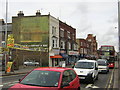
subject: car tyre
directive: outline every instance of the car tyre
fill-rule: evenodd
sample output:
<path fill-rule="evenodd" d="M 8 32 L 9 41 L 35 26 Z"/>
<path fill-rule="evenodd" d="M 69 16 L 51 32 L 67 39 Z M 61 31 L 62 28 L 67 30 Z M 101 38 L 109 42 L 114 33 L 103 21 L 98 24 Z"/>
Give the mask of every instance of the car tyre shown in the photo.
<path fill-rule="evenodd" d="M 98 80 L 98 76 L 97 74 L 96 80 Z"/>
<path fill-rule="evenodd" d="M 79 86 L 78 89 L 79 90 L 81 90 Z"/>

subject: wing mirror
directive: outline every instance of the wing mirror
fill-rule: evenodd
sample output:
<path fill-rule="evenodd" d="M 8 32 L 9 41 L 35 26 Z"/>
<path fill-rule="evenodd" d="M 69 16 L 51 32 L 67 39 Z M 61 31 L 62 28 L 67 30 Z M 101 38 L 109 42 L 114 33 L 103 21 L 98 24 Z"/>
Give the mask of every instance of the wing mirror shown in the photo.
<path fill-rule="evenodd" d="M 98 67 L 96 67 L 95 70 L 98 70 Z"/>

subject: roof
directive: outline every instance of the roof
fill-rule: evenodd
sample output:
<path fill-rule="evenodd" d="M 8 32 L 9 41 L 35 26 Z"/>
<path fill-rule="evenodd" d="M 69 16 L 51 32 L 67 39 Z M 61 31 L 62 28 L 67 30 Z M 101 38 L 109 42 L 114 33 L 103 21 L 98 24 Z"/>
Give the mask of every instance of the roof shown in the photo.
<path fill-rule="evenodd" d="M 53 71 L 62 72 L 66 70 L 71 70 L 73 68 L 69 68 L 59 67 L 40 67 L 33 70 L 42 70 L 49 71 Z"/>
<path fill-rule="evenodd" d="M 94 60 L 93 60 L 82 59 L 82 60 L 77 61 L 79 62 L 98 62 Z"/>

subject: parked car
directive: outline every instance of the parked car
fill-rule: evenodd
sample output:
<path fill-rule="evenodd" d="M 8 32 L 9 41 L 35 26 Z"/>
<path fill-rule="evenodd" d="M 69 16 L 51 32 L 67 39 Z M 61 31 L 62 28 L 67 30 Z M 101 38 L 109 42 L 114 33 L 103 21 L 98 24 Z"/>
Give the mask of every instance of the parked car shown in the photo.
<path fill-rule="evenodd" d="M 77 62 L 74 67 L 74 69 L 78 75 L 81 80 L 91 83 L 95 83 L 93 82 L 98 79 L 98 65 L 97 61 L 93 60 L 89 60 L 86 59 L 82 60 L 77 61 Z"/>
<path fill-rule="evenodd" d="M 24 62 L 24 65 L 27 66 L 39 66 L 39 62 L 37 62 L 33 60 L 28 60 Z"/>
<path fill-rule="evenodd" d="M 98 62 L 98 71 L 101 73 L 108 73 L 109 71 L 109 64 L 107 60 L 105 59 L 99 59 L 97 60 Z"/>
<path fill-rule="evenodd" d="M 19 83 L 18 83 L 8 89 L 11 90 L 18 88 L 20 89 L 27 88 L 25 89 L 31 88 L 31 90 L 36 88 L 37 89 L 43 89 L 47 90 L 45 89 L 54 90 L 64 90 L 66 87 L 66 89 L 68 88 L 69 89 L 74 88 L 74 90 L 78 90 L 78 89 L 80 90 L 80 84 L 78 76 L 75 71 L 71 68 L 55 67 L 41 67 L 37 68 L 33 70 L 27 75 L 20 80 Z"/>

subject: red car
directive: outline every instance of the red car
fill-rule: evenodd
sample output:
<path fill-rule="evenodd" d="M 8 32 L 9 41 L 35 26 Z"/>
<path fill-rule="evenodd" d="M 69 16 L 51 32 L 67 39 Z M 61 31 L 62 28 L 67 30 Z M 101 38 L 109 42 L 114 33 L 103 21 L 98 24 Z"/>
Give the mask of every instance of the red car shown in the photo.
<path fill-rule="evenodd" d="M 22 90 L 31 90 L 42 89 L 47 90 L 45 89 L 54 90 L 63 90 L 67 88 L 71 90 L 73 89 L 74 90 L 80 90 L 80 82 L 78 76 L 75 71 L 71 68 L 55 67 L 39 67 L 41 68 L 37 68 L 33 70 L 22 79 L 21 78 L 20 82 L 9 88 L 9 90 L 17 90 L 15 89 Z"/>
<path fill-rule="evenodd" d="M 109 68 L 114 68 L 115 64 L 113 63 L 109 63 Z"/>

